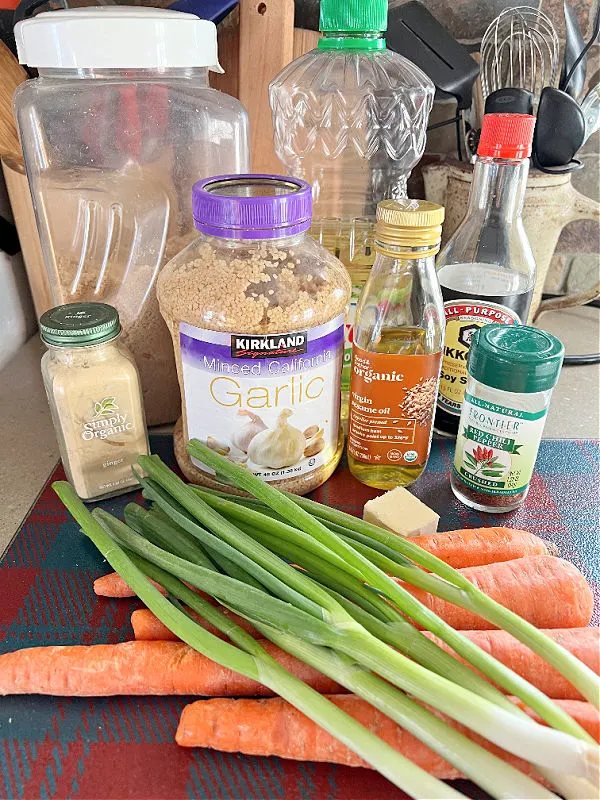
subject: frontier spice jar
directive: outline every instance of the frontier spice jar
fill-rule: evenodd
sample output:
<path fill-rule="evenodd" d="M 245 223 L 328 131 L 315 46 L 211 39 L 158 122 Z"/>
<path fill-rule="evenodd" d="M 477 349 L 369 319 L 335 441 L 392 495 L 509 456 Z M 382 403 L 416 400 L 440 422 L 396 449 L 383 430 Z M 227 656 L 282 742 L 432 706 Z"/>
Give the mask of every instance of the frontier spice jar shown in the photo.
<path fill-rule="evenodd" d="M 42 359 L 42 373 L 65 470 L 78 495 L 85 501 L 97 500 L 119 494 L 137 487 L 138 482 L 131 470 L 139 455 L 148 454 L 148 443 L 138 370 L 132 356 L 120 341 L 121 328 L 117 310 L 107 304 L 82 302 L 59 306 L 44 313 L 40 320 L 41 336 L 48 348 Z"/>
<path fill-rule="evenodd" d="M 175 452 L 180 467 L 190 481 L 224 489 L 207 466 L 189 457 L 185 446 L 194 437 L 273 485 L 301 495 L 322 484 L 334 471 L 343 450 L 343 436 L 340 426 L 340 375 L 343 355 L 344 321 L 351 291 L 350 277 L 341 263 L 306 233 L 311 223 L 311 189 L 302 180 L 265 175 L 220 176 L 199 182 L 193 188 L 194 223 L 201 235 L 162 269 L 157 286 L 160 310 L 172 333 L 182 397 L 182 417 L 175 429 Z"/>
<path fill-rule="evenodd" d="M 481 511 L 496 513 L 512 511 L 524 503 L 532 475 L 553 389 L 558 380 L 564 355 L 563 345 L 557 338 L 544 331 L 528 326 L 490 324 L 478 329 L 473 337 L 469 354 L 466 392 L 462 407 L 451 481 L 454 495 L 466 505 Z"/>

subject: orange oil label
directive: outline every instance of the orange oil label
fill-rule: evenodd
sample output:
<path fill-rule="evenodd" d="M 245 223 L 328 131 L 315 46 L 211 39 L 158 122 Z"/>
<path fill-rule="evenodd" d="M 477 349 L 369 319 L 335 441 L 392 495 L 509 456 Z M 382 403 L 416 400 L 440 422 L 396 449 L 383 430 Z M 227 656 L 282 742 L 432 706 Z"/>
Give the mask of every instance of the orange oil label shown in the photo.
<path fill-rule="evenodd" d="M 354 346 L 350 393 L 350 407 L 348 437 L 348 453 L 361 462 L 385 465 L 419 464 L 426 462 L 430 444 L 432 422 L 440 374 L 441 352 L 425 355 L 403 355 L 374 353 Z"/>

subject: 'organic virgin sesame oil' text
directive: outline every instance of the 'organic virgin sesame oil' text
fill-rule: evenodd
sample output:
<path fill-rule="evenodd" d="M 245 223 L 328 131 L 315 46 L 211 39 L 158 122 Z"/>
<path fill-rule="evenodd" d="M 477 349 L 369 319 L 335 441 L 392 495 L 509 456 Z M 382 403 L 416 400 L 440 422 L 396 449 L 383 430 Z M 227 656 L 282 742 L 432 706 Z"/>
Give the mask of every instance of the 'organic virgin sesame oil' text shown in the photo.
<path fill-rule="evenodd" d="M 418 478 L 425 467 L 430 446 L 433 412 L 437 390 L 441 359 L 441 352 L 426 355 L 423 346 L 425 330 L 410 328 L 402 331 L 388 330 L 381 340 L 378 352 L 366 351 L 355 345 L 353 353 L 353 365 L 350 394 L 351 398 L 348 441 L 348 459 L 355 477 L 368 485 L 386 489 L 408 485 Z M 397 349 L 403 340 L 404 346 Z"/>

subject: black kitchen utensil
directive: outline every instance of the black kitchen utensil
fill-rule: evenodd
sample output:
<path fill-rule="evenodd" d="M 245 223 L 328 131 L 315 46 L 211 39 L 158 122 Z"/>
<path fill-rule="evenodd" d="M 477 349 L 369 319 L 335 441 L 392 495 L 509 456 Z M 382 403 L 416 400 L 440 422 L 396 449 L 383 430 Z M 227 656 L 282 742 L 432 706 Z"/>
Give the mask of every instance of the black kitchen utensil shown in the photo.
<path fill-rule="evenodd" d="M 524 89 L 507 87 L 495 91 L 489 94 L 486 98 L 484 112 L 485 114 L 496 113 L 508 113 L 532 115 L 534 97 L 533 93 Z"/>
<path fill-rule="evenodd" d="M 469 108 L 471 104 L 473 84 L 479 72 L 479 67 L 466 48 L 459 44 L 428 10 L 417 0 L 411 0 L 405 4 L 392 1 L 389 6 L 388 29 L 386 36 L 387 46 L 412 61 L 428 75 L 438 90 L 456 98 L 460 111 Z"/>
<path fill-rule="evenodd" d="M 417 0 L 392 0 L 389 5 L 388 28 L 386 35 L 387 46 L 392 50 L 404 56 L 421 68 L 434 84 L 439 94 L 455 97 L 457 104 L 457 113 L 455 117 L 431 127 L 455 123 L 457 130 L 457 147 L 459 158 L 462 157 L 460 141 L 460 124 L 463 111 L 471 106 L 473 85 L 479 73 L 479 67 L 466 48 L 459 44 L 428 10 Z"/>
<path fill-rule="evenodd" d="M 597 4 L 591 35 L 588 41 L 583 48 L 568 71 L 563 82 L 564 90 L 568 90 L 571 82 L 580 65 L 585 59 L 589 51 L 597 41 L 600 34 L 600 3 Z"/>
<path fill-rule="evenodd" d="M 538 107 L 533 146 L 534 164 L 543 171 L 557 172 L 554 168 L 569 167 L 585 138 L 585 119 L 579 104 L 567 93 L 553 87 L 545 87 L 542 91 Z"/>
<path fill-rule="evenodd" d="M 580 54 L 584 49 L 584 39 L 576 16 L 568 0 L 564 0 L 565 40 L 563 63 L 558 88 L 566 92 L 575 99 L 579 98 L 584 88 L 585 82 L 587 60 L 585 57 L 580 60 L 578 65 L 571 75 L 568 85 L 566 85 L 566 80 Z"/>

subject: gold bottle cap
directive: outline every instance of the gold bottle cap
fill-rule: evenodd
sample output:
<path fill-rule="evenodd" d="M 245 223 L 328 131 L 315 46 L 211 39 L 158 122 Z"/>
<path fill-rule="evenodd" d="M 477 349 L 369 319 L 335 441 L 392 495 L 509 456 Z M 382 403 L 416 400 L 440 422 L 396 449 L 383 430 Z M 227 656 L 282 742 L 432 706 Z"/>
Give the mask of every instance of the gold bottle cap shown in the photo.
<path fill-rule="evenodd" d="M 376 248 L 387 255 L 399 255 L 385 249 L 385 245 L 410 248 L 428 248 L 412 255 L 419 258 L 435 255 L 439 250 L 441 238 L 442 224 L 444 220 L 445 212 L 444 207 L 426 200 L 412 200 L 406 199 L 401 201 L 389 200 L 383 200 L 377 205 L 375 241 Z"/>

